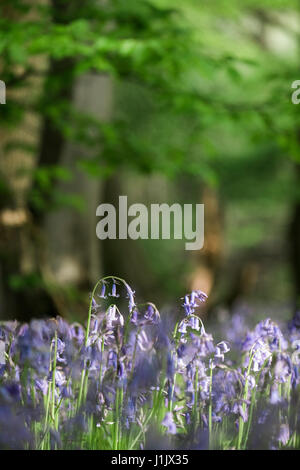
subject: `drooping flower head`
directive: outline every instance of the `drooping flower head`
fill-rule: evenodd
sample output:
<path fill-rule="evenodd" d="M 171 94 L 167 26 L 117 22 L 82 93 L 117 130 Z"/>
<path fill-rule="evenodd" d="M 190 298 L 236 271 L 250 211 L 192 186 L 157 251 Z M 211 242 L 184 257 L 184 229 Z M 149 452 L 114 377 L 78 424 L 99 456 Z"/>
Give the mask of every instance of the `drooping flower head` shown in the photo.
<path fill-rule="evenodd" d="M 185 310 L 186 315 L 190 315 L 194 313 L 196 308 L 200 306 L 199 305 L 207 300 L 207 295 L 203 292 L 199 290 L 193 290 L 191 294 L 187 294 L 184 298 L 184 302 L 183 306 Z"/>

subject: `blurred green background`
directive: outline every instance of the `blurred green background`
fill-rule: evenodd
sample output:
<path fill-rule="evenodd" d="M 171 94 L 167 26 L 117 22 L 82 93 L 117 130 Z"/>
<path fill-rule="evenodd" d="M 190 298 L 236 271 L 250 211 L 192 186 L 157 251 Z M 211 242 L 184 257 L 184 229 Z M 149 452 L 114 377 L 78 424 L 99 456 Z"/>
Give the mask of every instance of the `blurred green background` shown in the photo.
<path fill-rule="evenodd" d="M 299 306 L 300 290 L 300 105 L 291 104 L 292 83 L 300 78 L 299 29 L 300 19 L 299 2 L 290 0 L 126 0 L 2 0 L 0 7 L 0 79 L 6 82 L 7 104 L 0 107 L 0 319 L 27 319 L 58 314 L 82 320 L 86 313 L 88 294 L 98 277 L 110 274 L 123 277 L 135 288 L 139 300 L 151 300 L 161 306 L 171 306 L 188 291 L 196 287 L 210 294 L 206 313 L 212 316 L 223 309 L 230 311 L 243 302 L 265 315 L 266 310 L 292 316 Z M 117 203 L 119 195 L 128 195 L 128 203 L 205 203 L 205 246 L 198 252 L 185 251 L 183 241 L 131 240 L 98 240 L 96 236 L 96 207 L 103 202 Z"/>

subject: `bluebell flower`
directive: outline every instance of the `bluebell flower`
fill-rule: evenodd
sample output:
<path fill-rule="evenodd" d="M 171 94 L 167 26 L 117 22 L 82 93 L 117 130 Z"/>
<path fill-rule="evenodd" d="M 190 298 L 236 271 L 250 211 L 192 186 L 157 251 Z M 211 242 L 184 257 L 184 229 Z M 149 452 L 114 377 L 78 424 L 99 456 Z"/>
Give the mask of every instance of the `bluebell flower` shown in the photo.
<path fill-rule="evenodd" d="M 106 325 L 108 329 L 111 329 L 117 326 L 123 326 L 124 324 L 124 319 L 121 313 L 117 310 L 116 305 L 111 305 L 113 306 L 110 306 L 106 314 Z"/>
<path fill-rule="evenodd" d="M 162 422 L 161 423 L 163 426 L 167 428 L 167 433 L 170 434 L 176 434 L 177 431 L 175 421 L 174 423 L 173 415 L 171 412 L 167 412 Z"/>
<path fill-rule="evenodd" d="M 158 324 L 160 320 L 160 316 L 158 311 L 153 305 L 149 304 L 146 311 L 144 315 L 144 317 L 147 322 L 147 323 L 154 324 Z"/>
<path fill-rule="evenodd" d="M 72 339 L 75 339 L 78 344 L 81 345 L 84 343 L 85 337 L 84 328 L 83 330 L 82 326 L 77 323 L 73 323 L 75 324 L 72 324 L 70 330 Z"/>
<path fill-rule="evenodd" d="M 190 317 L 188 322 L 190 327 L 195 330 L 198 331 L 200 331 L 200 322 L 198 317 L 192 316 Z"/>
<path fill-rule="evenodd" d="M 248 408 L 249 402 L 245 402 L 244 400 L 238 400 L 233 404 L 232 408 L 232 412 L 235 414 L 239 414 L 243 421 L 246 422 L 248 421 Z M 248 406 L 244 406 L 244 402 L 246 405 Z"/>
<path fill-rule="evenodd" d="M 280 427 L 280 429 L 278 437 L 278 441 L 284 445 L 286 445 L 288 442 L 290 437 L 290 433 L 288 424 L 281 424 Z"/>
<path fill-rule="evenodd" d="M 189 315 L 195 312 L 195 305 L 189 301 L 191 300 L 187 294 L 184 299 L 185 301 L 183 305 L 183 306 L 185 310 L 186 315 Z"/>
<path fill-rule="evenodd" d="M 99 297 L 103 299 L 107 299 L 106 292 L 106 285 L 105 281 L 102 281 L 101 293 L 100 293 Z"/>
<path fill-rule="evenodd" d="M 227 342 L 223 341 L 217 344 L 217 345 L 221 352 L 224 354 L 230 351 L 230 347 L 228 346 Z"/>
<path fill-rule="evenodd" d="M 186 387 L 185 391 L 188 398 L 187 404 L 190 405 L 194 405 L 195 393 L 194 386 L 191 380 L 187 380 L 186 385 Z"/>
<path fill-rule="evenodd" d="M 154 342 L 153 340 L 149 338 L 145 330 L 144 329 L 138 334 L 137 338 L 137 342 L 138 346 L 141 351 L 150 351 L 153 347 Z"/>
<path fill-rule="evenodd" d="M 48 388 L 48 381 L 46 379 L 42 378 L 37 378 L 35 381 L 36 388 L 41 391 L 44 396 L 47 394 Z"/>
<path fill-rule="evenodd" d="M 121 296 L 118 294 L 117 293 L 116 282 L 113 278 L 112 289 L 111 293 L 107 294 L 111 297 L 113 297 L 117 298 Z"/>
<path fill-rule="evenodd" d="M 135 325 L 139 324 L 138 323 L 138 312 L 135 308 L 132 312 L 130 319 L 130 322 Z"/>
<path fill-rule="evenodd" d="M 280 403 L 282 401 L 279 395 L 278 388 L 276 387 L 272 387 L 270 398 L 270 402 L 272 405 L 276 405 Z"/>
<path fill-rule="evenodd" d="M 136 305 L 134 295 L 135 293 L 127 283 L 125 283 L 125 285 L 127 292 L 127 296 L 129 300 L 129 302 L 128 306 L 129 312 L 133 312 L 132 311 Z"/>
<path fill-rule="evenodd" d="M 196 308 L 200 305 L 198 304 L 206 301 L 207 297 L 207 295 L 203 292 L 198 290 L 196 291 L 192 291 L 192 293 L 188 295 L 186 295 L 185 294 L 183 307 L 184 307 L 186 315 L 190 315 L 194 313 Z"/>
<path fill-rule="evenodd" d="M 118 369 L 117 368 L 117 354 L 114 350 L 110 350 L 108 356 L 108 362 L 107 366 L 109 367 L 113 367 L 114 370 Z"/>
<path fill-rule="evenodd" d="M 8 402 L 13 403 L 20 400 L 21 398 L 21 385 L 15 382 L 10 382 L 12 383 L 8 383 L 2 387 L 0 387 L 0 393 L 7 403 Z"/>
<path fill-rule="evenodd" d="M 187 332 L 187 322 L 184 320 L 182 320 L 179 324 L 178 329 L 177 331 L 183 334 L 186 334 Z"/>
<path fill-rule="evenodd" d="M 55 449 L 59 449 L 62 445 L 62 443 L 59 432 L 56 430 L 52 428 L 50 428 L 50 447 L 52 450 Z"/>

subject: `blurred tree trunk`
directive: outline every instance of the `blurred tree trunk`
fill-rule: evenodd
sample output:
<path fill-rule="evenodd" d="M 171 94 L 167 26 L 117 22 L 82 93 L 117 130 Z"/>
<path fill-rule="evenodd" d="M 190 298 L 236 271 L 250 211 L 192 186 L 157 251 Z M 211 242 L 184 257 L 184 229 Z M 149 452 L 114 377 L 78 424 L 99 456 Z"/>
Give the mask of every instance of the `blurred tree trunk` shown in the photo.
<path fill-rule="evenodd" d="M 56 164 L 59 162 L 63 146 L 64 139 L 61 133 L 47 116 L 42 124 L 32 111 L 26 111 L 21 124 L 11 132 L 6 130 L 2 144 L 3 157 L 1 171 L 8 183 L 9 201 L 3 209 L 0 224 L 1 238 L 0 255 L 1 261 L 2 295 L 3 303 L 1 307 L 4 317 L 15 318 L 26 321 L 34 317 L 48 316 L 55 315 L 59 310 L 56 300 L 49 291 L 47 285 L 48 279 L 44 277 L 46 261 L 44 250 L 43 217 L 42 212 L 27 210 L 27 193 L 31 182 L 28 173 L 20 179 L 19 173 L 25 169 Z M 33 76 L 29 83 L 29 87 L 11 92 L 14 97 L 26 102 L 31 100 L 34 95 L 38 96 L 44 84 L 46 91 L 44 95 L 48 104 L 59 104 L 64 100 L 70 100 L 72 93 L 72 62 L 64 60 L 51 61 L 47 68 L 45 58 L 35 58 L 32 65 L 37 69 L 47 70 L 48 78 L 43 84 L 43 78 Z M 80 4 L 79 0 L 75 0 L 67 5 L 63 0 L 51 0 L 54 23 L 67 23 L 73 18 L 77 8 Z M 23 149 L 26 145 L 35 147 L 39 139 L 41 143 L 37 160 L 28 157 Z M 30 13 L 26 16 L 27 20 L 35 20 L 37 13 Z M 7 14 L 12 15 L 18 20 L 20 13 L 8 10 Z M 48 4 L 46 0 L 40 0 L 40 4 Z M 17 72 L 22 75 L 22 70 Z"/>
<path fill-rule="evenodd" d="M 72 174 L 72 180 L 68 182 L 57 182 L 55 190 L 68 196 L 75 195 L 81 199 L 84 207 L 81 212 L 71 207 L 66 207 L 48 214 L 44 214 L 42 223 L 45 240 L 46 254 L 45 275 L 50 281 L 63 286 L 67 286 L 90 289 L 101 273 L 100 252 L 100 243 L 96 236 L 96 209 L 101 201 L 101 184 L 98 178 L 92 178 L 76 168 L 77 159 L 88 158 L 95 149 L 65 141 L 61 133 L 46 118 L 41 143 L 40 165 L 46 165 L 59 163 Z M 66 99 L 79 113 L 90 116 L 100 121 L 110 120 L 112 108 L 112 82 L 110 77 L 96 73 L 89 73 L 74 79 L 71 61 L 52 62 L 52 69 L 49 74 L 49 81 L 53 82 L 53 72 L 57 79 L 63 81 L 60 91 L 60 96 L 51 97 L 52 102 L 62 103 Z M 56 15 L 55 22 L 65 22 L 77 16 L 82 2 L 78 0 L 68 3 L 68 9 L 64 11 L 65 2 L 61 0 L 52 0 Z M 97 153 L 102 149 L 96 149 Z"/>
<path fill-rule="evenodd" d="M 101 202 L 101 181 L 97 178 L 92 178 L 75 167 L 77 158 L 88 158 L 91 150 L 82 145 L 77 145 L 70 142 L 64 142 L 59 162 L 65 168 L 74 174 L 71 182 L 58 182 L 56 189 L 64 193 L 81 197 L 85 208 L 83 212 L 67 207 L 44 215 L 44 230 L 46 242 L 48 249 L 49 271 L 57 282 L 63 285 L 70 285 L 90 289 L 101 273 L 101 264 L 100 243 L 96 236 L 96 208 Z M 77 110 L 103 121 L 110 120 L 112 105 L 112 82 L 110 77 L 97 74 L 88 74 L 77 79 L 74 88 L 73 105 Z"/>
<path fill-rule="evenodd" d="M 16 318 L 26 321 L 33 317 L 52 316 L 66 311 L 65 298 L 55 286 L 66 284 L 77 287 L 89 287 L 100 274 L 100 243 L 96 236 L 96 208 L 100 202 L 100 182 L 89 178 L 76 170 L 76 157 L 89 156 L 89 150 L 67 142 L 59 127 L 46 115 L 42 123 L 31 113 L 25 113 L 24 120 L 16 131 L 9 132 L 5 131 L 1 139 L 1 165 L 0 170 L 7 185 L 6 197 L 0 201 L 0 314 L 2 318 Z M 66 103 L 71 104 L 85 114 L 90 114 L 99 119 L 110 119 L 112 89 L 110 78 L 96 74 L 88 74 L 74 80 L 74 60 L 51 60 L 47 72 L 47 78 L 44 84 L 43 105 L 60 106 Z M 52 192 L 59 190 L 67 196 L 74 193 L 82 198 L 87 210 L 83 214 L 68 208 L 53 213 L 47 213 L 30 203 L 27 211 L 27 194 L 30 184 L 30 177 L 21 179 L 17 177 L 17 172 L 25 167 L 26 161 L 25 151 L 13 150 L 9 154 L 5 147 L 13 141 L 35 145 L 40 142 L 38 154 L 36 162 L 30 155 L 30 167 L 45 168 L 57 165 L 64 165 L 74 174 L 73 180 L 69 183 L 56 182 Z M 52 0 L 53 14 L 53 22 L 66 24 L 77 17 L 81 1 Z M 28 87 L 21 98 L 41 92 L 44 79 L 33 77 L 32 88 L 28 94 Z M 41 61 L 45 70 L 45 59 Z M 33 182 L 33 193 L 36 188 Z"/>
<path fill-rule="evenodd" d="M 291 271 L 293 282 L 293 304 L 295 314 L 300 308 L 300 199 L 298 194 L 292 208 L 291 220 L 290 222 L 288 234 L 289 255 L 290 261 Z M 299 191 L 300 183 L 300 164 L 295 164 L 296 187 Z"/>
<path fill-rule="evenodd" d="M 205 216 L 204 239 L 204 246 L 202 250 L 195 252 L 194 256 L 196 264 L 196 267 L 192 273 L 190 280 L 190 289 L 202 290 L 208 295 L 211 293 L 217 281 L 223 257 L 224 245 L 223 247 L 224 225 L 223 217 L 224 218 L 223 208 L 218 194 L 216 190 L 208 186 L 204 186 L 202 196 L 202 202 L 204 205 Z"/>
<path fill-rule="evenodd" d="M 43 275 L 46 280 L 56 286 L 83 289 L 89 290 L 101 274 L 101 262 L 100 243 L 96 236 L 96 209 L 101 201 L 101 184 L 98 178 L 92 178 L 78 169 L 76 165 L 79 158 L 89 158 L 95 150 L 99 153 L 101 149 L 90 149 L 84 145 L 80 145 L 66 141 L 60 130 L 47 117 L 44 122 L 41 141 L 39 162 L 39 166 L 62 165 L 72 176 L 72 180 L 68 182 L 58 181 L 53 189 L 52 193 L 58 192 L 70 199 L 74 196 L 82 202 L 83 210 L 79 211 L 74 208 L 67 206 L 52 212 L 37 214 L 36 221 L 40 226 L 43 239 L 44 255 Z M 66 101 L 70 104 L 81 114 L 90 116 L 100 121 L 106 121 L 110 119 L 112 108 L 112 81 L 110 77 L 96 73 L 88 73 L 75 79 L 73 72 L 73 60 L 63 60 L 61 61 L 52 61 L 49 73 L 48 85 L 50 90 L 47 98 L 49 103 L 56 103 L 61 104 Z M 64 0 L 52 0 L 54 8 L 54 22 L 68 22 L 78 16 L 78 12 L 81 2 L 77 0 L 70 3 L 66 9 Z M 53 291 L 60 313 L 65 313 L 68 308 L 63 297 Z"/>
<path fill-rule="evenodd" d="M 7 105 L 13 100 L 20 100 L 25 108 L 21 121 L 16 128 L 4 127 L 0 132 L 0 174 L 2 182 L 5 186 L 5 190 L 1 192 L 0 211 L 0 318 L 16 318 L 25 320 L 33 316 L 48 314 L 52 309 L 53 305 L 51 300 L 42 287 L 35 282 L 35 274 L 38 270 L 36 264 L 34 242 L 32 243 L 31 219 L 26 207 L 27 194 L 30 184 L 29 172 L 34 166 L 35 160 L 31 149 L 35 149 L 40 129 L 40 121 L 37 114 L 31 109 L 27 111 L 26 104 L 37 98 L 42 89 L 43 81 L 42 75 L 46 67 L 45 58 L 39 57 L 37 58 L 30 58 L 29 63 L 24 66 L 15 67 L 12 72 L 16 74 L 16 81 L 25 74 L 26 66 L 31 67 L 39 71 L 38 76 L 33 75 L 27 78 L 27 87 L 14 87 L 15 83 L 7 83 Z M 3 12 L 6 17 L 18 21 L 21 15 L 20 11 L 15 11 L 12 5 Z M 25 20 L 35 21 L 36 13 L 28 12 Z M 37 0 L 40 5 L 45 4 L 45 0 Z"/>
<path fill-rule="evenodd" d="M 224 233 L 224 206 L 216 189 L 206 186 L 203 187 L 202 200 L 205 210 L 205 230 L 204 245 L 203 249 L 194 253 L 194 259 L 196 266 L 191 275 L 190 282 L 190 289 L 203 290 L 209 297 L 208 303 L 204 307 L 205 314 L 209 316 L 214 313 L 217 307 L 221 306 L 231 310 L 238 300 L 249 293 L 255 284 L 257 277 L 258 267 L 257 260 L 252 258 L 251 254 L 247 253 L 239 254 L 238 259 L 225 264 Z"/>

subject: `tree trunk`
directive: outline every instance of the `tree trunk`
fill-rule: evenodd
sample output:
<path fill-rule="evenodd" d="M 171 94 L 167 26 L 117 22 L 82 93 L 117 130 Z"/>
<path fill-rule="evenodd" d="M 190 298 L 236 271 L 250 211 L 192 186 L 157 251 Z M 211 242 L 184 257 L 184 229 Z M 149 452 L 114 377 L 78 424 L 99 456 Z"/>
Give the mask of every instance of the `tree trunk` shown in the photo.
<path fill-rule="evenodd" d="M 30 186 L 30 179 L 29 174 L 35 163 L 35 159 L 32 153 L 25 148 L 33 149 L 37 141 L 40 129 L 40 120 L 37 114 L 31 110 L 26 110 L 26 105 L 21 121 L 16 128 L 4 127 L 0 132 L 0 170 L 1 180 L 5 182 L 5 190 L 1 191 L 0 212 L 0 319 L 4 318 L 26 320 L 33 316 L 48 314 L 52 307 L 48 308 L 46 304 L 51 305 L 51 300 L 46 301 L 47 297 L 41 285 L 36 283 L 33 251 L 29 246 L 32 235 L 30 218 L 26 206 L 27 193 Z M 7 86 L 7 101 L 5 106 L 10 106 L 11 100 L 20 100 L 21 104 L 34 102 L 41 91 L 44 80 L 39 76 L 26 77 L 26 87 L 16 87 L 14 82 Z M 44 58 L 29 58 L 30 62 L 22 69 L 21 65 L 12 71 L 21 77 L 28 66 L 41 71 L 45 70 L 46 62 Z M 17 21 L 20 19 L 20 11 L 15 11 L 12 5 L 4 9 L 4 15 Z M 26 15 L 27 22 L 36 20 L 36 14 L 29 11 Z M 37 312 L 37 303 L 40 303 L 40 311 Z M 46 2 L 43 0 L 36 0 L 41 4 Z"/>
<path fill-rule="evenodd" d="M 190 288 L 202 290 L 208 295 L 212 292 L 218 279 L 219 272 L 222 261 L 224 248 L 223 247 L 223 209 L 216 190 L 205 185 L 203 189 L 202 202 L 204 204 L 205 218 L 205 224 L 204 231 L 205 235 L 204 240 L 204 248 L 194 254 L 196 266 L 191 275 L 190 282 Z"/>
<path fill-rule="evenodd" d="M 74 174 L 74 180 L 69 184 L 56 183 L 56 188 L 67 194 L 74 193 L 81 196 L 86 204 L 86 212 L 81 214 L 69 208 L 53 213 L 46 213 L 32 202 L 27 206 L 26 195 L 31 179 L 27 177 L 22 187 L 16 185 L 14 162 L 19 162 L 17 168 L 24 168 L 24 151 L 18 161 L 19 153 L 14 159 L 11 151 L 5 160 L 9 163 L 3 168 L 4 157 L 2 158 L 0 170 L 4 175 L 6 181 L 9 181 L 5 204 L 3 200 L 0 209 L 0 314 L 2 318 L 16 318 L 25 321 L 38 316 L 52 316 L 65 311 L 64 300 L 55 285 L 68 283 L 89 286 L 100 274 L 100 266 L 99 241 L 96 237 L 96 207 L 101 202 L 99 181 L 93 180 L 75 170 L 75 156 L 89 156 L 89 150 L 67 142 L 61 131 L 47 115 L 41 125 L 40 144 L 36 165 L 38 168 L 65 164 Z M 112 90 L 110 78 L 90 73 L 74 81 L 74 60 L 50 60 L 44 95 L 44 105 L 51 104 L 73 103 L 80 111 L 100 119 L 108 119 L 110 115 Z M 63 0 L 52 0 L 53 23 L 67 24 L 77 16 L 81 2 L 77 0 L 67 3 Z M 4 152 L 5 145 L 10 138 L 17 139 L 21 142 L 27 142 L 23 124 L 12 136 L 5 132 L 0 151 Z M 29 143 L 34 144 L 38 139 L 38 127 L 32 143 L 33 123 L 31 119 L 29 135 L 31 139 Z M 40 92 L 42 83 L 40 78 L 39 87 L 34 87 L 34 91 Z M 32 194 L 36 188 L 34 182 Z"/>
<path fill-rule="evenodd" d="M 295 315 L 300 308 L 300 201 L 298 197 L 294 203 L 292 209 L 291 221 L 290 222 L 288 234 L 290 264 L 293 283 L 293 304 Z M 295 165 L 296 183 L 296 187 L 298 182 L 298 189 L 300 184 L 300 164 Z"/>
<path fill-rule="evenodd" d="M 101 274 L 101 267 L 100 242 L 96 236 L 96 208 L 101 202 L 101 180 L 93 178 L 76 169 L 76 161 L 77 157 L 88 158 L 90 154 L 90 149 L 67 142 L 63 147 L 60 163 L 74 174 L 71 182 L 59 182 L 56 189 L 67 194 L 74 194 L 81 197 L 85 206 L 84 212 L 80 212 L 74 209 L 67 207 L 45 215 L 44 229 L 48 251 L 49 269 L 56 281 L 62 285 L 72 285 L 89 289 Z M 112 80 L 107 76 L 102 76 L 91 73 L 81 77 L 76 82 L 74 91 L 73 104 L 76 109 L 105 122 L 110 119 L 112 107 Z"/>

